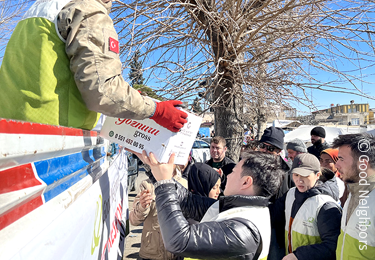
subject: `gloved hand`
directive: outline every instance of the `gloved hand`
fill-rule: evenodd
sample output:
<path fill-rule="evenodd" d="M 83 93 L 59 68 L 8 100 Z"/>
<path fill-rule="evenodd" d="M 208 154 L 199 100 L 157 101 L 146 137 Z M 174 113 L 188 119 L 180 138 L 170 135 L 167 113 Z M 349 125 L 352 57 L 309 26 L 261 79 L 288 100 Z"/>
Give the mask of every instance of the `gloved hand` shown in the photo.
<path fill-rule="evenodd" d="M 162 126 L 173 132 L 178 132 L 183 126 L 187 121 L 186 119 L 188 114 L 176 108 L 175 106 L 183 104 L 181 101 L 176 100 L 172 100 L 170 101 L 165 101 L 156 103 L 156 109 L 154 115 L 149 119 L 152 119 L 157 123 Z"/>

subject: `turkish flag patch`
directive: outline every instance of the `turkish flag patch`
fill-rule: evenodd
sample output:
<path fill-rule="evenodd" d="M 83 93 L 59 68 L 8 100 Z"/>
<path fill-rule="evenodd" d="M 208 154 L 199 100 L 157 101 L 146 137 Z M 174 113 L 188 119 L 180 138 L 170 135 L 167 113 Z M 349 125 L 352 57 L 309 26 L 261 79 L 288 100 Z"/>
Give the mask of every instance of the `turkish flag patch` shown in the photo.
<path fill-rule="evenodd" d="M 118 54 L 119 54 L 119 42 L 115 39 L 111 37 L 109 37 L 109 50 Z"/>

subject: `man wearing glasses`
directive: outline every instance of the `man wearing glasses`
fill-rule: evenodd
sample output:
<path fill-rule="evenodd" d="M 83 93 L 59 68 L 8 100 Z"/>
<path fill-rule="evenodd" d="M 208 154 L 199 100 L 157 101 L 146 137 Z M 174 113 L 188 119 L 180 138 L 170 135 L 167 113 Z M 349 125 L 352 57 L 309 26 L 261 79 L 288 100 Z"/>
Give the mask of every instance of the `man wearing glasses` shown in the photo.
<path fill-rule="evenodd" d="M 284 133 L 282 129 L 277 127 L 272 126 L 265 129 L 263 134 L 259 142 L 259 150 L 265 153 L 272 154 L 280 160 L 284 172 L 283 180 L 280 187 L 278 188 L 278 192 L 274 196 L 270 198 L 270 203 L 269 207 L 271 208 L 276 199 L 282 197 L 294 184 L 289 173 L 291 166 L 288 162 L 287 163 L 281 155 L 284 145 Z M 272 226 L 271 233 L 271 238 L 270 249 L 268 257 L 271 260 L 282 259 L 285 254 L 284 241 L 284 237 L 280 235 L 281 236 L 276 237 L 276 234 L 282 234 L 283 230 L 282 226 L 278 227 Z M 278 231 L 275 230 L 278 229 Z"/>
<path fill-rule="evenodd" d="M 284 145 L 284 133 L 282 129 L 277 127 L 272 126 L 266 129 L 265 129 L 261 139 L 259 143 L 259 147 L 260 151 L 276 155 L 280 155 Z"/>
<path fill-rule="evenodd" d="M 291 177 L 287 173 L 290 171 L 291 167 L 290 163 L 285 160 L 281 153 L 283 149 L 284 145 L 284 133 L 282 129 L 277 127 L 272 126 L 265 129 L 258 146 L 260 151 L 277 156 L 281 160 L 281 164 L 283 169 L 286 173 L 284 177 L 284 180 L 280 188 L 278 193 L 276 194 L 275 198 L 271 198 L 271 202 L 280 197 L 292 187 L 293 185 Z"/>

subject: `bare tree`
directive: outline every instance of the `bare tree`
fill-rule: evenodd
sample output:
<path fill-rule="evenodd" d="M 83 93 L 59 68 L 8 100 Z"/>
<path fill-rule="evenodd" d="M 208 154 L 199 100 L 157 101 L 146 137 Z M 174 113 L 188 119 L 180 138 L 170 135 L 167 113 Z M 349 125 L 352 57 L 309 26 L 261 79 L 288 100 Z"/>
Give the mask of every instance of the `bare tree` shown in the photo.
<path fill-rule="evenodd" d="M 1 52 L 0 59 L 1 63 L 3 52 L 4 54 L 4 49 L 15 26 L 21 16 L 24 12 L 25 7 L 29 1 L 15 0 L 0 0 L 0 54 Z"/>
<path fill-rule="evenodd" d="M 161 84 L 159 92 L 174 98 L 184 99 L 195 95 L 200 91 L 213 94 L 213 101 L 211 105 L 215 108 L 215 133 L 228 139 L 229 156 L 237 160 L 243 133 L 243 105 L 246 100 L 253 103 L 259 112 L 267 110 L 270 104 L 289 105 L 289 100 L 294 99 L 308 106 L 313 106 L 305 91 L 311 88 L 337 92 L 352 93 L 367 97 L 357 86 L 358 82 L 366 80 L 365 74 L 374 64 L 374 48 L 372 44 L 372 35 L 374 31 L 374 3 L 370 1 L 343 1 L 289 0 L 285 1 L 267 0 L 189 0 L 171 1 L 161 0 L 151 1 L 142 0 L 138 1 L 118 1 L 114 8 L 115 23 L 118 28 L 122 45 L 122 57 L 126 65 L 134 52 L 141 49 L 147 60 L 144 65 L 149 77 Z M 329 82 L 321 81 L 318 73 L 331 73 L 333 80 Z M 211 78 L 210 83 L 203 88 L 198 83 L 205 78 Z M 296 96 L 296 88 L 305 95 Z M 344 68 L 345 62 L 353 66 L 349 69 Z M 345 86 L 349 81 L 351 88 Z"/>

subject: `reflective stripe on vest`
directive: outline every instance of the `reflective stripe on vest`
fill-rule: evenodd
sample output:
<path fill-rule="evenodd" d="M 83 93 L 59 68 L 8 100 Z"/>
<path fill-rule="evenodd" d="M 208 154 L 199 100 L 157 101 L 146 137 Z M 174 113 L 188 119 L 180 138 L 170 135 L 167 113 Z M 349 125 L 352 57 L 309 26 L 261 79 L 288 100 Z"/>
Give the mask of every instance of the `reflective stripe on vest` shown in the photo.
<path fill-rule="evenodd" d="M 331 196 L 327 195 L 317 195 L 309 198 L 302 204 L 293 220 L 291 226 L 289 226 L 290 223 L 292 207 L 295 199 L 295 194 L 296 188 L 294 187 L 288 191 L 285 204 L 285 215 L 286 219 L 285 228 L 285 232 L 286 254 L 290 253 L 288 249 L 291 247 L 291 253 L 297 248 L 301 246 L 316 244 L 321 242 L 319 231 L 318 233 L 317 217 L 321 208 L 324 204 L 328 202 L 332 202 L 337 203 Z"/>
<path fill-rule="evenodd" d="M 56 29 L 56 21 L 58 13 L 71 0 L 42 0 L 34 3 L 17 25 L 8 43 L 0 71 L 0 81 L 3 88 L 0 97 L 0 117 L 32 122 L 73 127 L 87 129 L 93 129 L 101 114 L 88 110 L 74 81 L 74 76 L 70 70 L 70 62 L 65 51 L 65 43 Z"/>
<path fill-rule="evenodd" d="M 359 204 L 350 217 L 348 223 L 346 223 L 348 207 L 352 196 L 350 194 L 344 206 L 341 224 L 341 232 L 338 240 L 336 252 L 336 259 L 339 260 L 368 259 L 375 259 L 375 189 L 369 193 L 365 192 L 360 192 Z"/>
<path fill-rule="evenodd" d="M 252 222 L 258 229 L 261 235 L 263 244 L 262 251 L 258 259 L 260 260 L 267 259 L 268 254 L 270 245 L 271 228 L 270 223 L 270 218 L 269 209 L 266 207 L 259 207 L 251 206 L 237 207 L 224 211 L 219 214 L 219 201 L 217 201 L 209 208 L 202 219 L 200 223 L 212 221 L 222 221 L 227 219 L 236 218 L 243 218 L 248 220 Z"/>

